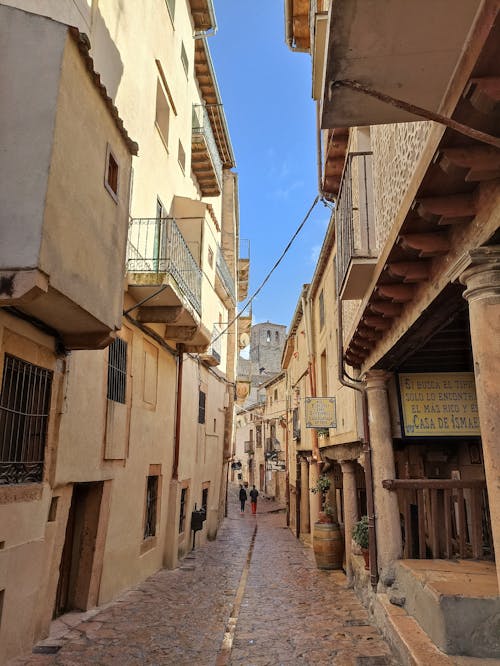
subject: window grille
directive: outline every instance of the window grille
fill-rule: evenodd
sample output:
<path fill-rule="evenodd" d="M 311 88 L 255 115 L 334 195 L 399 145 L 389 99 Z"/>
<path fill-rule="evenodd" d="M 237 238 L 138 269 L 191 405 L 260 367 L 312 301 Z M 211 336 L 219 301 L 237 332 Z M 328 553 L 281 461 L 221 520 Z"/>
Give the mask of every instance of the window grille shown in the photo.
<path fill-rule="evenodd" d="M 156 532 L 157 516 L 157 507 L 158 485 L 158 476 L 148 476 L 147 479 L 146 507 L 146 511 L 144 531 L 144 539 L 155 536 Z"/>
<path fill-rule="evenodd" d="M 0 399 L 0 484 L 30 483 L 41 482 L 43 477 L 44 454 L 47 435 L 47 427 L 50 405 L 53 372 L 6 354 L 5 358 Z"/>
<path fill-rule="evenodd" d="M 185 526 L 186 508 L 187 492 L 187 488 L 182 488 L 181 491 L 180 505 L 179 522 L 179 533 L 184 532 Z"/>
<path fill-rule="evenodd" d="M 109 347 L 108 370 L 107 398 L 116 402 L 126 404 L 126 388 L 127 366 L 127 342 L 117 337 Z"/>
<path fill-rule="evenodd" d="M 200 390 L 199 393 L 199 406 L 198 423 L 203 425 L 206 421 L 206 393 Z"/>

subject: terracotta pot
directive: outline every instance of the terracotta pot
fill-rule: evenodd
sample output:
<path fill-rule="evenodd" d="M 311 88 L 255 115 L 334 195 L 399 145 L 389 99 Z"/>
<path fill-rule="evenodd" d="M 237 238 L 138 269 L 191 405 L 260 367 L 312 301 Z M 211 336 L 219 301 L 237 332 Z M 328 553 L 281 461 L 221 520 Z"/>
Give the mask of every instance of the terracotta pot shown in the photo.
<path fill-rule="evenodd" d="M 361 549 L 365 564 L 365 570 L 369 570 L 369 550 L 364 548 Z"/>
<path fill-rule="evenodd" d="M 344 542 L 339 527 L 338 523 L 321 523 L 319 522 L 314 524 L 313 533 L 313 549 L 318 569 L 332 570 L 333 569 L 341 569 L 343 565 Z"/>

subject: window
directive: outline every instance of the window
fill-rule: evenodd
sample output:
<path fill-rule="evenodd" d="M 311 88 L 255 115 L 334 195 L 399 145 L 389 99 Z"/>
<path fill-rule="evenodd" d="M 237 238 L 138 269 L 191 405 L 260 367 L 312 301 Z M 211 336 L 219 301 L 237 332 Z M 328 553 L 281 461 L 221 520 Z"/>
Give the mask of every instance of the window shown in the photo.
<path fill-rule="evenodd" d="M 4 360 L 4 364 L 0 402 L 0 484 L 35 483 L 42 481 L 47 428 L 50 406 L 52 379 L 51 371 L 6 354 Z"/>
<path fill-rule="evenodd" d="M 157 514 L 158 480 L 158 476 L 147 476 L 146 502 L 146 506 L 144 530 L 144 539 L 150 538 L 156 536 Z"/>
<path fill-rule="evenodd" d="M 172 21 L 174 20 L 175 12 L 175 0 L 166 0 L 166 4 Z"/>
<path fill-rule="evenodd" d="M 118 200 L 118 180 L 119 170 L 118 163 L 109 146 L 108 145 L 106 160 L 105 183 L 105 187 L 116 203 Z"/>
<path fill-rule="evenodd" d="M 213 268 L 213 265 L 214 253 L 211 247 L 209 247 L 208 250 L 208 262 L 211 268 Z M 221 322 L 221 316 L 219 313 L 219 325 Z"/>
<path fill-rule="evenodd" d="M 325 315 L 324 304 L 324 294 L 322 289 L 319 296 L 319 319 L 320 331 L 324 326 Z"/>
<path fill-rule="evenodd" d="M 249 432 L 249 441 L 253 443 L 253 438 L 254 434 L 253 429 L 250 429 Z"/>
<path fill-rule="evenodd" d="M 159 132 L 165 147 L 168 147 L 169 121 L 170 121 L 170 108 L 162 87 L 160 81 L 157 79 L 156 103 L 155 124 Z"/>
<path fill-rule="evenodd" d="M 208 495 L 209 489 L 210 488 L 206 487 L 202 489 L 202 495 L 201 508 L 206 512 L 207 512 L 208 506 Z"/>
<path fill-rule="evenodd" d="M 116 402 L 126 404 L 126 388 L 127 366 L 127 342 L 120 338 L 116 338 L 109 347 L 108 366 L 107 398 Z"/>
<path fill-rule="evenodd" d="M 269 330 L 267 330 L 266 335 L 266 342 L 270 343 L 271 341 L 271 331 Z"/>
<path fill-rule="evenodd" d="M 199 393 L 199 405 L 198 422 L 199 424 L 203 424 L 205 423 L 206 415 L 206 394 L 205 392 L 200 390 Z"/>
<path fill-rule="evenodd" d="M 181 168 L 183 172 L 185 172 L 186 154 L 182 144 L 180 140 L 179 139 L 178 146 L 178 161 Z"/>
<path fill-rule="evenodd" d="M 187 496 L 188 488 L 182 488 L 181 491 L 180 505 L 179 522 L 179 533 L 183 533 L 185 528 L 186 508 L 187 500 Z"/>
<path fill-rule="evenodd" d="M 274 399 L 275 401 L 278 400 L 278 391 L 276 388 L 274 391 Z"/>
<path fill-rule="evenodd" d="M 261 425 L 257 425 L 256 428 L 256 446 L 258 447 L 262 447 L 262 427 Z"/>
<path fill-rule="evenodd" d="M 186 76 L 188 75 L 189 65 L 188 59 L 184 43 L 182 43 L 181 46 L 181 59 Z"/>
<path fill-rule="evenodd" d="M 279 343 L 279 333 L 277 330 L 275 333 L 275 339 L 276 343 Z"/>

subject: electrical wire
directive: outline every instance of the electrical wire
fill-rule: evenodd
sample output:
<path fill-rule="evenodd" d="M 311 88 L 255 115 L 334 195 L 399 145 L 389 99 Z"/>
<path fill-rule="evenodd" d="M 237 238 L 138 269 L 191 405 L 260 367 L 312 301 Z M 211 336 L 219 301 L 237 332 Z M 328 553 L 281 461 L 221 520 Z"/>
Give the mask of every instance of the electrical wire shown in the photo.
<path fill-rule="evenodd" d="M 248 300 L 244 307 L 240 311 L 227 325 L 211 342 L 212 344 L 228 331 L 231 326 L 240 318 L 260 292 L 268 281 L 287 253 L 296 238 L 304 226 L 311 214 L 320 199 L 320 195 L 317 195 L 302 221 L 299 225 L 281 254 L 257 289 Z"/>

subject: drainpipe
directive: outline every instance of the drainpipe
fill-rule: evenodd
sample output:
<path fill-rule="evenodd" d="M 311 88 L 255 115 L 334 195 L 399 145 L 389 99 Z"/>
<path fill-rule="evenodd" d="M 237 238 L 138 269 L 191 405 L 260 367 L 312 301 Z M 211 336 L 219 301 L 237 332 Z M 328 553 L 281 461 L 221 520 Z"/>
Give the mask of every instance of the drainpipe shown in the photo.
<path fill-rule="evenodd" d="M 364 437 L 363 445 L 365 480 L 366 487 L 369 539 L 370 581 L 373 589 L 376 590 L 378 579 L 378 571 L 376 537 L 375 513 L 373 483 L 373 478 L 368 410 L 367 396 L 366 391 L 361 381 L 350 377 L 346 373 L 344 365 L 343 344 L 343 329 L 342 302 L 338 299 L 337 306 L 337 319 L 338 329 L 337 333 L 338 349 L 338 381 L 344 386 L 359 392 L 362 398 Z M 348 380 L 344 379 L 348 376 Z"/>
<path fill-rule="evenodd" d="M 179 461 L 180 441 L 182 402 L 182 392 L 183 370 L 183 363 L 184 345 L 179 343 L 178 347 L 177 368 L 177 380 L 176 403 L 176 417 L 175 428 L 174 451 L 172 470 L 172 479 L 178 480 L 178 469 Z"/>
<path fill-rule="evenodd" d="M 285 414 L 286 412 L 285 433 L 285 488 L 286 510 L 286 516 L 287 526 L 290 527 L 290 492 L 289 469 L 289 399 L 288 392 L 287 390 L 286 403 L 286 407 Z"/>

